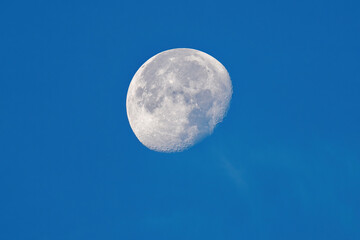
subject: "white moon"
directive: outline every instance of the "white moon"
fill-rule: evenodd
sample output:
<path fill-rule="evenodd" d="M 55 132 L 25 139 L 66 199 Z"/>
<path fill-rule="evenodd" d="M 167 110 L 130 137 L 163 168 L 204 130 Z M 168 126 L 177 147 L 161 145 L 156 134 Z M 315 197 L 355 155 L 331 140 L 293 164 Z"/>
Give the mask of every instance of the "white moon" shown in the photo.
<path fill-rule="evenodd" d="M 211 134 L 218 123 L 222 121 L 228 109 L 232 94 L 232 85 L 229 74 L 223 65 L 213 57 L 203 52 L 192 49 L 181 48 L 164 51 L 154 56 L 143 64 L 133 77 L 128 90 L 126 104 L 127 114 L 131 128 L 140 142 L 150 149 L 161 152 L 175 152 L 182 151 L 192 146 L 206 136 Z"/>

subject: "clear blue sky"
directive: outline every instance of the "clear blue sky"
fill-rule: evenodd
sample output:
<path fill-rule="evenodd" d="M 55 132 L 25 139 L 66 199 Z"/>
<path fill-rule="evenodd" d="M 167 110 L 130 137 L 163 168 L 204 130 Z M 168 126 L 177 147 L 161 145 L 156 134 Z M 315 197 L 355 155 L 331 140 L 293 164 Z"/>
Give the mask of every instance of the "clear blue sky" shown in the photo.
<path fill-rule="evenodd" d="M 183 239 L 260 240 L 273 239 L 360 240 L 360 1 L 264 1 L 183 1 L 0 1 L 0 239 L 7 240 L 65 240 L 161 239 L 168 240 Z M 228 115 L 212 135 L 184 153 L 166 154 L 150 151 L 137 140 L 128 123 L 125 104 L 127 90 L 132 77 L 141 64 L 158 52 L 177 47 L 195 48 L 214 56 L 227 68 L 233 81 L 234 93 Z"/>

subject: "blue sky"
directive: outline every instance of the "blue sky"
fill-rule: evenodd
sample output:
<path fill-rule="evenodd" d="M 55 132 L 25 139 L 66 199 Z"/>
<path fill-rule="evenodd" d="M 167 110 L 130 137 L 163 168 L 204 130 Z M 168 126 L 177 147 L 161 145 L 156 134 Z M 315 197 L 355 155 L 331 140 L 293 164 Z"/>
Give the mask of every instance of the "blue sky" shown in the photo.
<path fill-rule="evenodd" d="M 0 9 L 0 239 L 75 239 L 304 239 L 360 239 L 360 32 L 359 1 L 250 1 L 1 1 Z M 227 68 L 232 79 L 234 91 L 228 115 L 211 136 L 186 152 L 166 154 L 150 151 L 137 140 L 127 120 L 125 103 L 128 86 L 137 69 L 149 58 L 159 52 L 176 47 L 195 48 L 214 56 Z"/>

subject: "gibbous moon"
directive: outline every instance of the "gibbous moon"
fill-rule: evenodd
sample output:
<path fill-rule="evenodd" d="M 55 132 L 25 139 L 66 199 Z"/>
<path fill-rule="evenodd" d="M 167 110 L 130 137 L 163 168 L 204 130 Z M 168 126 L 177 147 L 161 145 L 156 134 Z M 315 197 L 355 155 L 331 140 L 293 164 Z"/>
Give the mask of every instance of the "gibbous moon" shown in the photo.
<path fill-rule="evenodd" d="M 181 48 L 164 51 L 154 56 L 143 64 L 133 77 L 128 90 L 126 104 L 127 114 L 132 130 L 141 143 L 150 149 L 161 152 L 177 152 L 182 151 L 192 146 L 205 137 L 211 134 L 218 123 L 222 121 L 228 109 L 232 94 L 232 85 L 229 74 L 223 65 L 213 57 L 203 52 L 192 49 Z"/>

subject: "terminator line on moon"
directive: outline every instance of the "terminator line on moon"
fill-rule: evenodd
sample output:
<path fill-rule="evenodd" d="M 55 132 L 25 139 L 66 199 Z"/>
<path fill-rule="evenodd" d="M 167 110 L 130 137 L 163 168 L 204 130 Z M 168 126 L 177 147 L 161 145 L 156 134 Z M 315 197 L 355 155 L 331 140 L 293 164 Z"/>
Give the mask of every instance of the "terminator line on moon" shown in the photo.
<path fill-rule="evenodd" d="M 154 56 L 143 64 L 133 77 L 128 90 L 126 104 L 127 114 L 131 128 L 140 142 L 150 149 L 161 152 L 177 152 L 182 151 L 192 146 L 205 137 L 211 134 L 218 123 L 222 121 L 228 109 L 232 94 L 232 85 L 229 74 L 223 65 L 213 57 L 203 52 L 193 49 L 180 48 L 164 51 Z"/>

